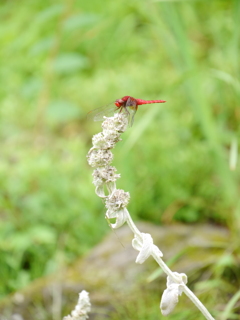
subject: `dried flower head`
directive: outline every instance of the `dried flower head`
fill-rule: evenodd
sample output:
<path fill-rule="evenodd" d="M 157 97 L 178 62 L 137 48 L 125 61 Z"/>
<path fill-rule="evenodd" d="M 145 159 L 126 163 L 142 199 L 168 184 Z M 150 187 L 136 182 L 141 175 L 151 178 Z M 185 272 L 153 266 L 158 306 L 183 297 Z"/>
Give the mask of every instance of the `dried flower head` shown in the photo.
<path fill-rule="evenodd" d="M 105 117 L 104 116 L 105 120 L 102 124 L 103 131 L 116 131 L 121 133 L 126 131 L 126 130 L 128 126 L 128 118 L 126 114 L 127 113 L 115 113 L 113 117 L 108 117 L 110 118 Z"/>
<path fill-rule="evenodd" d="M 109 212 L 115 212 L 121 209 L 126 207 L 128 204 L 130 199 L 130 195 L 129 192 L 124 192 L 124 190 L 118 189 L 116 189 L 106 200 L 106 208 L 107 208 Z"/>
<path fill-rule="evenodd" d="M 93 175 L 93 182 L 96 187 L 95 191 L 98 196 L 103 198 L 107 196 L 105 192 L 106 188 L 110 195 L 116 188 L 116 184 L 115 182 L 119 177 L 120 179 L 120 174 L 116 174 L 115 172 L 117 171 L 115 167 L 109 166 L 108 165 L 105 167 L 101 167 L 94 170 Z"/>
<path fill-rule="evenodd" d="M 94 135 L 92 139 L 93 147 L 101 149 L 110 149 L 114 148 L 115 144 L 121 139 L 119 137 L 120 135 L 121 134 L 115 131 L 108 131 L 106 132 L 102 132 L 95 135 Z"/>
<path fill-rule="evenodd" d="M 108 165 L 112 162 L 113 158 L 113 155 L 111 151 L 107 149 L 108 150 L 103 149 L 91 148 L 89 152 L 88 151 L 87 159 L 90 166 L 95 167 L 102 167 Z"/>

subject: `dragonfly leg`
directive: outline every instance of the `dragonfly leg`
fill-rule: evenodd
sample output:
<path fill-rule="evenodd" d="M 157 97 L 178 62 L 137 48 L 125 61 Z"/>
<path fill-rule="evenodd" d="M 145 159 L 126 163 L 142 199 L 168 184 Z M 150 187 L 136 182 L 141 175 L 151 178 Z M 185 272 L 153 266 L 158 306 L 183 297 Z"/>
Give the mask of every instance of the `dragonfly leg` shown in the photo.
<path fill-rule="evenodd" d="M 125 106 L 121 106 L 119 112 L 120 114 L 121 112 L 126 113 L 129 117 L 130 113 Z"/>
<path fill-rule="evenodd" d="M 121 106 L 119 109 L 119 113 L 123 112 L 124 113 L 125 113 L 128 118 L 128 122 L 129 126 L 132 126 L 133 120 L 132 118 L 131 120 L 131 114 L 126 106 Z"/>

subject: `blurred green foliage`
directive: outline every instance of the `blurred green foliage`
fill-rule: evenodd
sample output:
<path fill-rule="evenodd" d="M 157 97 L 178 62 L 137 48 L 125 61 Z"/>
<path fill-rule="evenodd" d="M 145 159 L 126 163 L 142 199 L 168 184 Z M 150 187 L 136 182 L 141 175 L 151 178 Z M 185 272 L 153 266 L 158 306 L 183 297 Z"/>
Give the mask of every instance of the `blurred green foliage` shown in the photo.
<path fill-rule="evenodd" d="M 114 163 L 121 175 L 118 186 L 131 193 L 130 211 L 134 216 L 159 223 L 177 220 L 188 222 L 213 222 L 229 226 L 234 240 L 239 233 L 240 227 L 239 181 L 240 175 L 239 164 L 233 172 L 229 168 L 229 160 L 233 155 L 233 142 L 239 140 L 240 131 L 239 127 L 240 115 L 239 109 L 240 87 L 239 78 L 240 4 L 239 0 L 217 1 L 138 1 L 134 0 L 110 1 L 69 1 L 37 0 L 5 1 L 0 4 L 0 60 L 1 64 L 0 73 L 0 129 L 1 143 L 0 166 L 0 217 L 1 296 L 20 288 L 36 278 L 54 271 L 61 266 L 71 262 L 100 240 L 107 229 L 102 202 L 94 195 L 94 187 L 91 182 L 91 170 L 87 165 L 85 156 L 91 145 L 91 136 L 100 130 L 100 125 L 86 121 L 86 112 L 126 95 L 147 99 L 164 99 L 168 102 L 163 105 L 142 106 L 136 114 L 134 126 L 123 135 L 123 140 L 114 151 L 115 157 Z"/>

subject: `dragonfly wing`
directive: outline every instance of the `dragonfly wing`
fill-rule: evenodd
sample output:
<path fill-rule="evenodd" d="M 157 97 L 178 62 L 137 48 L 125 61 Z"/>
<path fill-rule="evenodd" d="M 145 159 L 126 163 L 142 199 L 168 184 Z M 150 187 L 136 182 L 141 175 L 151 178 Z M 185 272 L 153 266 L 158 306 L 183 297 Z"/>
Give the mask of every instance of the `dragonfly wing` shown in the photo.
<path fill-rule="evenodd" d="M 101 121 L 105 119 L 102 117 L 106 116 L 108 117 L 113 115 L 114 113 L 118 111 L 118 109 L 114 103 L 114 102 L 110 104 L 102 107 L 97 108 L 91 111 L 87 114 L 87 118 L 96 121 Z"/>
<path fill-rule="evenodd" d="M 134 116 L 137 110 L 137 105 L 138 107 L 137 103 L 136 99 L 135 99 L 131 97 L 129 97 L 126 103 L 126 108 L 128 113 L 129 119 L 129 126 L 132 126 L 134 121 Z"/>
<path fill-rule="evenodd" d="M 135 99 L 131 97 L 129 97 L 126 103 L 126 107 L 131 107 L 135 108 L 137 105 L 137 103 L 136 99 Z"/>

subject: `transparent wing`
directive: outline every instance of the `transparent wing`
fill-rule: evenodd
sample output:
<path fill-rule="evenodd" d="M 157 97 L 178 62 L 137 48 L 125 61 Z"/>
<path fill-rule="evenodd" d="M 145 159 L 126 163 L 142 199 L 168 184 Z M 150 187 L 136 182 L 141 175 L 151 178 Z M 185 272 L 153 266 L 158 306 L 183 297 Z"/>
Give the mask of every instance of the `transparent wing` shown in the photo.
<path fill-rule="evenodd" d="M 129 97 L 126 103 L 126 107 L 129 107 L 136 108 L 137 104 L 137 100 L 132 97 Z"/>
<path fill-rule="evenodd" d="M 131 97 L 129 97 L 126 103 L 127 113 L 128 111 L 129 117 L 129 126 L 132 126 L 134 121 L 134 116 L 136 112 L 138 107 L 136 99 L 135 99 Z"/>
<path fill-rule="evenodd" d="M 102 107 L 97 108 L 91 111 L 87 114 L 87 118 L 96 121 L 101 121 L 105 119 L 102 117 L 106 116 L 109 117 L 114 115 L 114 113 L 118 112 L 119 108 L 116 106 L 114 102 L 111 103 Z"/>

